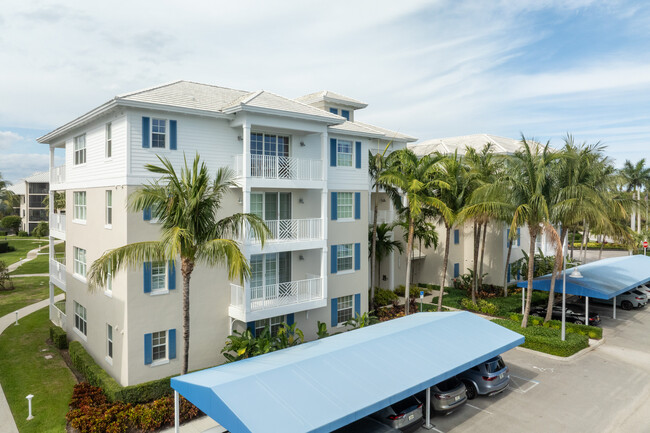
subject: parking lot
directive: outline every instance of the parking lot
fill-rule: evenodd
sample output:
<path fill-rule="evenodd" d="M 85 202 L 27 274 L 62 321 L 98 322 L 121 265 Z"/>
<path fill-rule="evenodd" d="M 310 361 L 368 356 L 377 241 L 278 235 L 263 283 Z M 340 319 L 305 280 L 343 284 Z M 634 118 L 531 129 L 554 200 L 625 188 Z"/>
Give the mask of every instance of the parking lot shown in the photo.
<path fill-rule="evenodd" d="M 650 406 L 650 310 L 647 306 L 639 310 L 625 311 L 617 309 L 617 319 L 612 319 L 612 307 L 600 305 L 590 305 L 590 310 L 597 311 L 601 316 L 605 341 L 592 350 L 571 360 L 560 360 L 524 349 L 516 348 L 502 355 L 510 369 L 512 380 L 506 391 L 494 397 L 478 397 L 449 415 L 432 417 L 432 422 L 437 432 L 569 432 L 650 432 L 650 420 L 647 415 L 647 410 Z M 417 432 L 430 431 L 422 428 Z"/>

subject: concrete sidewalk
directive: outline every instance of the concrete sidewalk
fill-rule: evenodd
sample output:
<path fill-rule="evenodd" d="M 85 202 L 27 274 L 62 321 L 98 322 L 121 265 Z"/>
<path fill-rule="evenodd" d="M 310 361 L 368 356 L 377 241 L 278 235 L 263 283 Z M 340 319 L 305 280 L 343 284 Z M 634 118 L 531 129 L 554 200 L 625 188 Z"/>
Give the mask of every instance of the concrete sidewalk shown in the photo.
<path fill-rule="evenodd" d="M 0 385 L 0 433 L 19 433 L 10 409 Z M 20 327 L 20 319 L 36 311 L 49 306 L 49 298 L 18 310 L 18 322 Z M 0 318 L 0 334 L 10 326 L 14 326 L 16 319 L 15 311 Z M 57 301 L 64 299 L 65 294 L 62 294 L 55 296 L 54 300 Z"/>

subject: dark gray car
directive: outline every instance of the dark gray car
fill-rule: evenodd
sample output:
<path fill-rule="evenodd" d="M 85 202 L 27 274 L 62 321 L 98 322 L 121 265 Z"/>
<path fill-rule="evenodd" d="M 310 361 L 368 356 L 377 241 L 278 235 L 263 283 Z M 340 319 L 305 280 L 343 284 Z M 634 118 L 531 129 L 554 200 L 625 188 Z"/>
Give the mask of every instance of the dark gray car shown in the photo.
<path fill-rule="evenodd" d="M 370 417 L 365 417 L 354 422 L 348 425 L 338 429 L 332 433 L 401 433 L 400 431 Z"/>
<path fill-rule="evenodd" d="M 503 391 L 507 386 L 510 380 L 509 369 L 505 364 L 501 356 L 497 356 L 466 371 L 457 376 L 465 384 L 467 391 L 467 398 L 471 400 L 478 395 L 485 395 L 489 396 L 497 394 Z"/>
<path fill-rule="evenodd" d="M 430 406 L 433 411 L 439 413 L 450 413 L 467 402 L 466 387 L 456 376 L 450 378 L 431 387 Z M 421 402 L 426 402 L 426 390 L 416 395 Z"/>
<path fill-rule="evenodd" d="M 422 403 L 414 396 L 410 396 L 383 409 L 372 414 L 372 417 L 389 426 L 401 430 L 410 429 L 418 426 L 422 424 L 423 417 L 422 408 Z"/>

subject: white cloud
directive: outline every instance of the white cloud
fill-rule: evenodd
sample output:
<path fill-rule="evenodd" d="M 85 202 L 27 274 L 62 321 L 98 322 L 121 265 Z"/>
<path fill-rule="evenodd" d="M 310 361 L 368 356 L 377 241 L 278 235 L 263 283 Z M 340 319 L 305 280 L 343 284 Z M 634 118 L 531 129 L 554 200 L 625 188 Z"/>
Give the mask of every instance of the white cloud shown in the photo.
<path fill-rule="evenodd" d="M 10 131 L 0 131 L 0 150 L 4 150 L 9 148 L 9 147 L 18 142 L 24 140 L 24 138 L 18 134 L 14 132 Z"/>
<path fill-rule="evenodd" d="M 31 153 L 25 154 L 12 153 L 8 154 L 2 154 L 0 161 L 0 172 L 3 178 L 9 180 L 13 183 L 19 180 L 35 173 L 49 170 L 49 155 L 43 154 Z M 55 165 L 62 165 L 64 161 L 62 156 L 55 156 Z"/>

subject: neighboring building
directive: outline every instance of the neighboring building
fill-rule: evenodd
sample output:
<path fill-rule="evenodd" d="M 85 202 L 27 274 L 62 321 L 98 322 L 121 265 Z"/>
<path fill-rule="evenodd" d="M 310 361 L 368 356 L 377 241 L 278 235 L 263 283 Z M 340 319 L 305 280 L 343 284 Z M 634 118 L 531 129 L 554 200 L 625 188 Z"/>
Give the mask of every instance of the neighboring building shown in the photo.
<path fill-rule="evenodd" d="M 493 144 L 493 152 L 501 154 L 512 154 L 520 148 L 522 141 L 485 134 L 476 134 L 464 136 L 434 139 L 408 144 L 408 148 L 420 157 L 436 152 L 464 155 L 468 147 L 479 151 L 488 143 Z M 488 273 L 484 281 L 489 284 L 502 285 L 507 257 L 509 228 L 505 223 L 489 222 L 485 242 L 483 274 Z M 438 225 L 438 248 L 420 248 L 416 240 L 412 264 L 412 283 L 440 284 L 445 246 L 445 227 Z M 473 224 L 468 223 L 462 226 L 454 227 L 451 233 L 446 281 L 450 286 L 452 279 L 467 273 L 469 268 L 473 268 L 474 254 Z M 405 283 L 406 275 L 406 255 L 396 252 L 382 261 L 379 287 L 392 289 Z M 529 244 L 528 230 L 524 227 L 517 229 L 517 239 L 514 241 L 509 264 L 523 257 L 523 250 L 528 254 Z M 393 222 L 396 217 L 391 201 L 380 195 L 378 222 Z M 546 254 L 554 255 L 554 250 L 543 234 L 536 242 L 536 251 L 540 249 Z M 406 244 L 402 230 L 398 226 L 392 235 Z M 513 282 L 517 279 L 510 276 L 506 279 Z"/>
<path fill-rule="evenodd" d="M 16 214 L 22 217 L 21 230 L 31 233 L 39 223 L 48 221 L 48 210 L 43 201 L 49 193 L 49 171 L 37 173 L 18 182 L 7 189 L 11 191 L 20 198 L 20 204 L 18 208 L 15 208 Z"/>
<path fill-rule="evenodd" d="M 253 240 L 244 240 L 242 250 L 252 266 L 252 278 L 243 285 L 228 280 L 225 268 L 197 267 L 192 276 L 190 301 L 191 317 L 190 371 L 223 362 L 220 351 L 232 329 L 255 331 L 284 322 L 297 323 L 309 339 L 315 338 L 318 320 L 335 332 L 356 313 L 368 311 L 368 215 L 369 203 L 368 150 L 382 149 L 391 141 L 391 149 L 403 148 L 415 138 L 356 121 L 358 111 L 367 104 L 328 91 L 290 99 L 264 91 L 250 92 L 182 81 L 119 96 L 38 139 L 51 147 L 51 191 L 65 191 L 68 210 L 51 221 L 51 237 L 66 240 L 67 266 L 50 260 L 50 319 L 61 325 L 72 339 L 80 341 L 99 364 L 122 385 L 130 385 L 179 373 L 181 344 L 181 273 L 164 263 L 151 263 L 113 275 L 103 290 L 90 294 L 85 276 L 93 261 L 107 250 L 134 242 L 158 239 L 159 227 L 148 212 L 137 214 L 127 211 L 128 195 L 154 177 L 143 166 L 158 163 L 157 155 L 168 158 L 178 170 L 185 155 L 191 159 L 197 152 L 213 173 L 223 165 L 236 170 L 238 186 L 224 203 L 222 217 L 236 212 L 251 212 L 265 219 L 273 235 L 263 249 Z M 65 148 L 65 166 L 53 168 L 54 151 Z M 52 304 L 55 284 L 67 293 L 64 304 Z"/>

